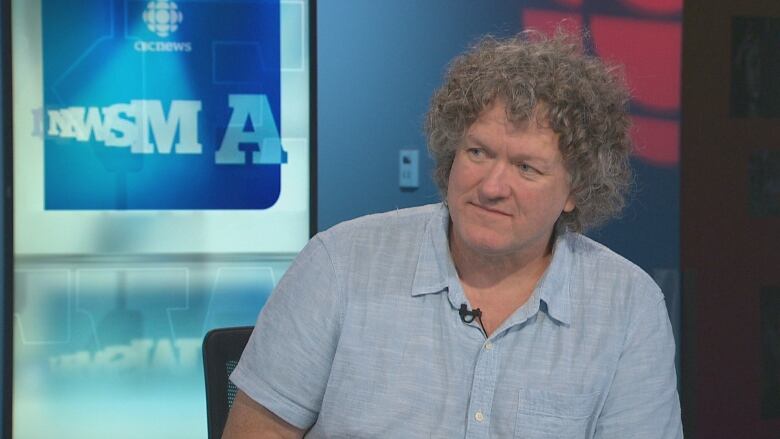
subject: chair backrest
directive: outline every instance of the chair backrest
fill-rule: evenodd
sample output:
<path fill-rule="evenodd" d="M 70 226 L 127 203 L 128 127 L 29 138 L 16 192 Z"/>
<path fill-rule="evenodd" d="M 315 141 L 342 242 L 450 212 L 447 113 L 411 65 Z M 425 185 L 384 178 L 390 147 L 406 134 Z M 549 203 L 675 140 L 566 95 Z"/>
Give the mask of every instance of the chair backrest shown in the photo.
<path fill-rule="evenodd" d="M 253 330 L 251 326 L 245 327 L 222 328 L 210 330 L 205 336 L 203 343 L 203 358 L 206 390 L 208 439 L 219 439 L 222 434 L 230 408 L 235 398 L 237 391 L 236 386 L 229 380 L 229 376 L 236 366 Z"/>

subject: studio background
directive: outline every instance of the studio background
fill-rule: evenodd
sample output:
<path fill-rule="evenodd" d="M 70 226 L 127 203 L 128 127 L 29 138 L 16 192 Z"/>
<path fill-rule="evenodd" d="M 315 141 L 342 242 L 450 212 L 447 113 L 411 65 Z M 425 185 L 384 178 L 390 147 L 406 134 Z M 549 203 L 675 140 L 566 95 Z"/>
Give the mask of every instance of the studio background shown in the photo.
<path fill-rule="evenodd" d="M 682 0 L 585 0 L 529 1 L 413 0 L 387 1 L 340 0 L 317 2 L 317 31 L 316 230 L 323 230 L 342 221 L 365 214 L 435 202 L 440 198 L 430 178 L 432 163 L 426 152 L 422 123 L 431 93 L 440 84 L 447 62 L 486 33 L 505 37 L 530 26 L 548 31 L 563 19 L 568 27 L 589 29 L 592 36 L 585 49 L 614 62 L 623 63 L 635 99 L 631 103 L 637 149 L 633 162 L 636 175 L 635 190 L 623 217 L 590 234 L 641 266 L 662 286 L 678 340 L 680 335 L 679 184 L 680 65 Z M 196 261 L 151 255 L 142 261 L 101 258 L 79 262 L 78 267 L 53 260 L 16 268 L 16 289 L 27 288 L 30 270 L 45 269 L 56 274 L 47 280 L 52 286 L 74 285 L 90 276 L 105 289 L 98 292 L 114 303 L 123 300 L 125 316 L 139 315 L 146 323 L 143 331 L 166 333 L 170 321 L 178 322 L 182 339 L 154 345 L 161 358 L 178 358 L 164 367 L 180 368 L 183 345 L 190 361 L 182 374 L 190 383 L 200 378 L 200 355 L 191 356 L 205 328 L 228 324 L 250 324 L 291 259 L 277 258 L 260 266 L 257 260 L 234 261 L 226 269 L 236 276 L 219 288 L 219 270 Z M 60 437 L 101 437 L 118 425 L 125 426 L 117 437 L 205 437 L 205 402 L 201 390 L 182 385 L 182 392 L 169 393 L 169 400 L 150 403 L 148 389 L 129 389 L 129 395 L 103 395 L 97 400 L 82 392 L 83 399 L 55 401 L 62 410 L 52 425 L 60 428 Z M 419 150 L 419 188 L 411 190 L 399 188 L 399 154 L 401 150 Z M 118 265 L 140 263 L 161 269 L 164 275 L 140 276 L 137 269 L 110 270 Z M 175 293 L 188 278 L 191 314 L 175 312 L 182 306 Z M 55 315 L 53 319 L 77 325 L 85 315 L 62 298 L 62 306 L 74 312 L 66 317 Z M 116 343 L 133 343 L 120 326 L 105 333 L 119 338 Z M 151 415 L 168 420 L 149 426 L 130 420 Z M 94 411 L 104 412 L 105 428 L 94 422 Z M 222 302 L 212 300 L 217 289 L 232 298 Z M 2 38 L 8 38 L 8 16 L 2 16 Z M 10 322 L 16 335 L 20 331 L 18 315 Z M 107 325 L 120 324 L 123 318 L 106 318 Z M 69 347 L 59 356 L 76 353 L 80 347 Z M 11 383 L 6 376 L 2 391 L 8 395 Z M 133 297 L 119 291 L 144 292 Z M 139 380 L 143 379 L 143 370 L 135 370 Z M 108 235 L 105 242 L 122 238 Z M 153 292 L 165 288 L 164 296 Z"/>

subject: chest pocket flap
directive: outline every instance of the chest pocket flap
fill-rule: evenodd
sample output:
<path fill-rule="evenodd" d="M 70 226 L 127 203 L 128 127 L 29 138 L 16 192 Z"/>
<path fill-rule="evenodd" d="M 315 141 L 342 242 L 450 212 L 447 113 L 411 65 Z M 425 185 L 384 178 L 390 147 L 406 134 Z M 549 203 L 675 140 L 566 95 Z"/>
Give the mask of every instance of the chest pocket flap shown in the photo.
<path fill-rule="evenodd" d="M 599 393 L 577 394 L 527 388 L 519 390 L 517 416 L 515 430 L 515 437 L 529 439 L 566 438 L 588 438 L 592 418 L 598 401 Z"/>

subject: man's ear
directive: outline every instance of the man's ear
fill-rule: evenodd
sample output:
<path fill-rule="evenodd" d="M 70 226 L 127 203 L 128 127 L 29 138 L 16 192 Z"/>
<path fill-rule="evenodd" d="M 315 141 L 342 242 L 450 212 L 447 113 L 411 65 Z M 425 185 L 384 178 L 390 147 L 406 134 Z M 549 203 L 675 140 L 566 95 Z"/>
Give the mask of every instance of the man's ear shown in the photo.
<path fill-rule="evenodd" d="M 569 213 L 575 209 L 576 205 L 573 195 L 569 195 L 564 206 L 563 211 L 565 213 Z"/>

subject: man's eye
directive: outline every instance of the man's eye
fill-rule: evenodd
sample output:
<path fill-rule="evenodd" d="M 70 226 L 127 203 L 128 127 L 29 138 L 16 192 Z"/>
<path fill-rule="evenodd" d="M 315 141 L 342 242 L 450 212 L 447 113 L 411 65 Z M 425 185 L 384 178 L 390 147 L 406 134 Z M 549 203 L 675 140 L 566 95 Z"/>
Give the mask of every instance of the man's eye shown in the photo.
<path fill-rule="evenodd" d="M 521 163 L 517 165 L 517 166 L 520 171 L 524 173 L 539 173 L 536 169 L 529 165 L 525 163 Z"/>
<path fill-rule="evenodd" d="M 483 150 L 479 148 L 467 148 L 467 153 L 474 158 L 480 158 L 484 157 L 485 154 Z"/>

